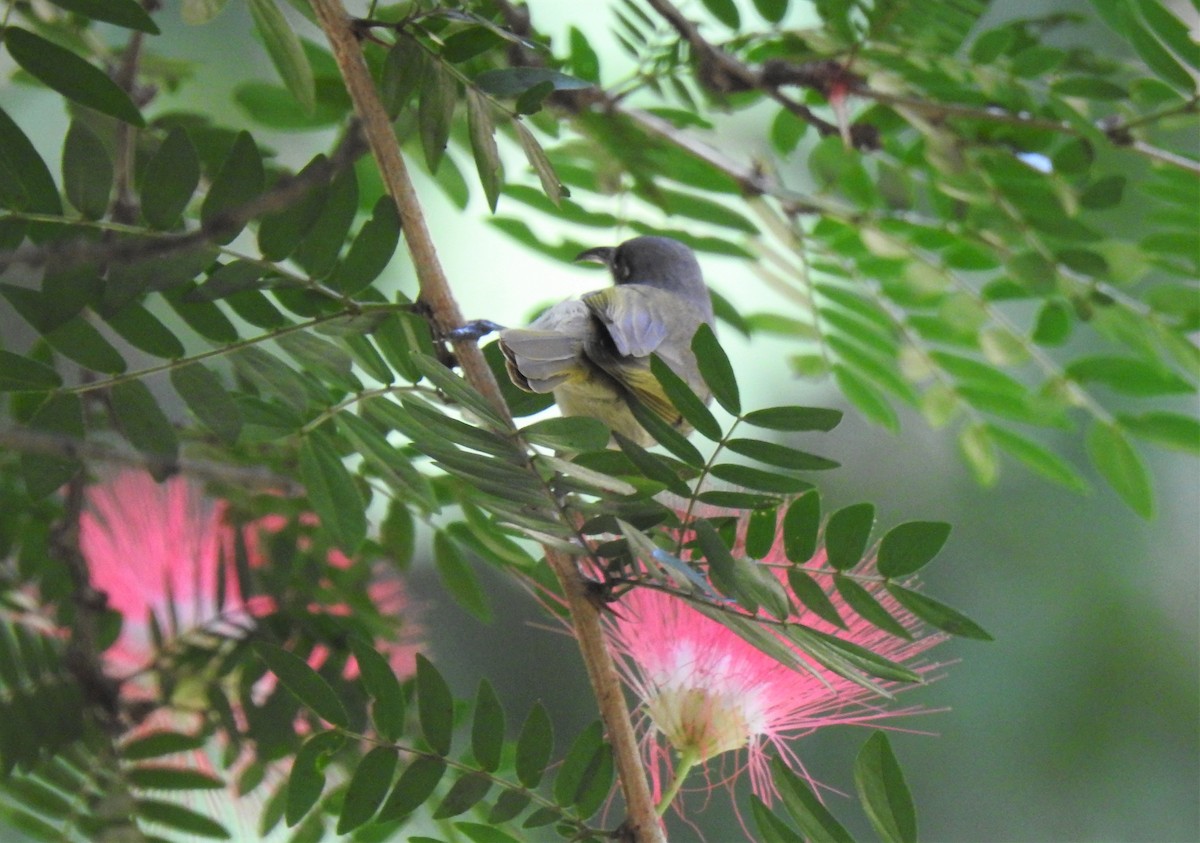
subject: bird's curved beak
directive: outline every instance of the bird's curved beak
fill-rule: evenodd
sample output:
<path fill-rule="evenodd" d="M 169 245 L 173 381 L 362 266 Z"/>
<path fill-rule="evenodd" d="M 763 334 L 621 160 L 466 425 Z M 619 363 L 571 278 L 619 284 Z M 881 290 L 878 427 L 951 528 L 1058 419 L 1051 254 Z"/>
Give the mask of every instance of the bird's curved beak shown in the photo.
<path fill-rule="evenodd" d="M 614 247 L 597 247 L 583 251 L 574 258 L 574 262 L 590 262 L 602 264 L 606 266 L 610 266 L 614 251 Z"/>

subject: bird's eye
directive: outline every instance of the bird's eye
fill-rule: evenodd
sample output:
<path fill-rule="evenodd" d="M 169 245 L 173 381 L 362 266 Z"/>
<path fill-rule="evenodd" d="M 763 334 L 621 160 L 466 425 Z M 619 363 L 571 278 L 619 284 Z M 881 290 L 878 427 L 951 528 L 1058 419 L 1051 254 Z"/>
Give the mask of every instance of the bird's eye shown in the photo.
<path fill-rule="evenodd" d="M 614 266 L 615 272 L 618 279 L 622 281 L 628 280 L 631 274 L 631 269 L 627 263 L 623 261 L 617 261 Z"/>

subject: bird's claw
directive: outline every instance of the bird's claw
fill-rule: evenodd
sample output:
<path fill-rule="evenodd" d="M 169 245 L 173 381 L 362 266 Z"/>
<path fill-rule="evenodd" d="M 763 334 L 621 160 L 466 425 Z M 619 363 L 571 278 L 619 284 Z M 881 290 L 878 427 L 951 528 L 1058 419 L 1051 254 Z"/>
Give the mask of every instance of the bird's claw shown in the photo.
<path fill-rule="evenodd" d="M 485 319 L 481 319 L 468 322 L 456 328 L 451 329 L 445 332 L 444 338 L 450 342 L 469 341 L 476 341 L 491 332 L 503 330 L 504 326 Z"/>

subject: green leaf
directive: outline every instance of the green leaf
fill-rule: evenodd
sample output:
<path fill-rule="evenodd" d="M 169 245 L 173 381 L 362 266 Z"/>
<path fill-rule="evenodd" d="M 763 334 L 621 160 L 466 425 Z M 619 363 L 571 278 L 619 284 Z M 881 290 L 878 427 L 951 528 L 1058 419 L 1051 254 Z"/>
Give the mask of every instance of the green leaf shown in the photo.
<path fill-rule="evenodd" d="M 834 576 L 834 585 L 839 595 L 852 610 L 873 625 L 891 634 L 910 641 L 912 636 L 899 621 L 894 618 L 864 586 L 843 575 L 839 574 Z"/>
<path fill-rule="evenodd" d="M 350 392 L 360 392 L 363 388 L 361 383 L 353 373 L 353 361 L 350 355 L 341 347 L 310 332 L 294 332 L 279 336 L 276 341 L 283 350 L 296 361 L 302 371 L 307 375 L 316 377 L 336 388 Z"/>
<path fill-rule="evenodd" d="M 37 361 L 0 349 L 0 391 L 23 391 L 30 390 L 37 391 L 54 389 L 62 385 L 61 378 L 53 368 Z"/>
<path fill-rule="evenodd" d="M 441 758 L 425 756 L 418 756 L 401 775 L 377 817 L 377 823 L 389 822 L 406 816 L 424 803 L 431 795 L 445 772 L 446 762 Z"/>
<path fill-rule="evenodd" d="M 69 201 L 86 219 L 100 219 L 108 209 L 114 176 L 113 166 L 103 142 L 86 124 L 79 120 L 72 120 L 65 139 L 62 164 L 64 189 Z"/>
<path fill-rule="evenodd" d="M 1166 50 L 1155 36 L 1142 25 L 1131 5 L 1119 4 L 1115 9 L 1120 18 L 1120 24 L 1115 30 L 1126 39 L 1149 68 L 1162 79 L 1168 82 L 1187 95 L 1193 95 L 1195 88 L 1195 81 L 1187 70 L 1177 62 L 1170 52 Z"/>
<path fill-rule="evenodd" d="M 762 843 L 805 843 L 800 834 L 793 829 L 771 811 L 757 794 L 750 793 L 751 813 L 754 819 Z"/>
<path fill-rule="evenodd" d="M 416 679 L 418 706 L 418 716 L 425 739 L 436 753 L 443 756 L 448 755 L 451 748 L 453 724 L 453 698 L 446 682 L 431 662 L 421 654 L 416 654 L 417 666 Z"/>
<path fill-rule="evenodd" d="M 314 431 L 303 439 L 300 449 L 300 473 L 311 503 L 323 527 L 328 530 L 335 543 L 348 554 L 353 554 L 365 538 L 367 526 L 364 501 L 353 478 L 327 437 Z"/>
<path fill-rule="evenodd" d="M 1121 427 L 1130 433 L 1160 446 L 1193 453 L 1200 453 L 1200 421 L 1194 418 L 1167 412 L 1150 412 L 1140 416 L 1122 415 L 1117 417 Z"/>
<path fill-rule="evenodd" d="M 993 640 L 991 635 L 969 618 L 956 610 L 919 592 L 908 589 L 893 583 L 887 583 L 886 588 L 899 604 L 915 616 L 941 630 L 957 636 L 987 641 Z"/>
<path fill-rule="evenodd" d="M 989 425 L 973 424 L 964 427 L 959 436 L 959 448 L 970 470 L 981 485 L 990 486 L 995 483 L 998 475 L 998 467 L 995 441 L 991 435 Z"/>
<path fill-rule="evenodd" d="M 1070 464 L 1057 455 L 1034 442 L 1007 429 L 988 424 L 985 428 L 989 441 L 1016 457 L 1036 472 L 1079 493 L 1086 493 L 1089 489 L 1089 485 Z"/>
<path fill-rule="evenodd" d="M 434 550 L 435 564 L 444 584 L 456 602 L 478 619 L 489 624 L 492 619 L 492 610 L 477 577 L 459 548 L 445 532 L 437 531 L 434 537 Z"/>
<path fill-rule="evenodd" d="M 891 529 L 881 541 L 878 553 L 877 568 L 880 574 L 886 577 L 900 577 L 909 575 L 919 570 L 939 553 L 950 533 L 952 527 L 946 522 L 913 521 L 905 523 Z"/>
<path fill-rule="evenodd" d="M 402 687 L 387 659 L 375 650 L 369 642 L 356 636 L 351 636 L 348 643 L 359 667 L 363 685 L 373 700 L 372 717 L 381 736 L 387 740 L 394 741 L 403 733 L 405 722 L 405 701 Z"/>
<path fill-rule="evenodd" d="M 1179 394 L 1194 391 L 1194 386 L 1170 370 L 1136 358 L 1126 358 L 1111 356 L 1093 356 L 1074 361 L 1065 368 L 1067 376 L 1081 383 L 1098 382 L 1118 392 L 1136 396 L 1153 396 L 1167 394 Z"/>
<path fill-rule="evenodd" d="M 263 641 L 256 641 L 253 645 L 255 651 L 263 660 L 268 668 L 297 699 L 321 718 L 334 726 L 348 729 L 350 723 L 346 710 L 341 700 L 328 682 L 303 660 L 294 654 L 276 645 Z"/>
<path fill-rule="evenodd" d="M 201 206 L 201 222 L 207 228 L 213 229 L 213 240 L 222 245 L 231 242 L 243 226 L 232 222 L 227 215 L 250 201 L 263 191 L 265 179 L 261 154 L 251 135 L 244 131 L 239 133 L 220 169 L 213 181 Z"/>
<path fill-rule="evenodd" d="M 833 369 L 834 377 L 844 395 L 870 420 L 885 427 L 894 432 L 899 429 L 899 421 L 894 410 L 883 395 L 864 379 L 842 364 L 834 364 Z"/>
<path fill-rule="evenodd" d="M 29 31 L 9 25 L 3 32 L 4 43 L 14 61 L 38 80 L 70 100 L 140 128 L 145 126 L 145 120 L 126 92 L 107 75 L 74 53 Z"/>
<path fill-rule="evenodd" d="M 198 185 L 201 173 L 199 157 L 186 130 L 180 126 L 175 126 L 147 163 L 142 177 L 141 206 L 142 214 L 148 223 L 156 229 L 167 230 L 175 227 Z"/>
<path fill-rule="evenodd" d="M 177 456 L 179 444 L 172 424 L 160 408 L 154 396 L 142 381 L 125 381 L 115 385 L 111 391 L 111 401 L 118 425 L 129 442 L 141 452 L 156 458 L 174 461 Z"/>
<path fill-rule="evenodd" d="M 316 733 L 306 740 L 294 759 L 288 780 L 285 813 L 285 821 L 289 827 L 296 826 L 316 803 L 325 785 L 324 769 L 330 757 L 344 745 L 345 739 L 341 733 L 333 730 L 329 730 Z"/>
<path fill-rule="evenodd" d="M 1016 31 L 1014 27 L 1009 24 L 983 32 L 971 46 L 970 57 L 976 65 L 991 65 L 1002 55 L 1007 52 L 1015 39 Z"/>
<path fill-rule="evenodd" d="M 27 136 L 2 108 L 0 108 L 0 203 L 12 209 L 59 216 L 63 213 L 57 186 L 45 163 Z"/>
<path fill-rule="evenodd" d="M 229 446 L 237 442 L 242 426 L 242 418 L 239 409 L 216 375 L 199 362 L 171 369 L 170 377 L 172 385 L 198 420 Z"/>
<path fill-rule="evenodd" d="M 771 465 L 790 470 L 821 470 L 835 468 L 840 465 L 835 461 L 786 446 L 758 439 L 730 439 L 725 446 L 734 452 Z"/>
<path fill-rule="evenodd" d="M 1080 202 L 1084 207 L 1095 210 L 1110 208 L 1120 204 L 1127 181 L 1124 175 L 1112 174 L 1098 179 L 1090 184 L 1080 195 Z"/>
<path fill-rule="evenodd" d="M 672 466 L 669 461 L 655 454 L 650 453 L 639 445 L 619 434 L 614 433 L 613 438 L 620 449 L 644 477 L 661 483 L 672 492 L 685 498 L 690 497 L 690 489 Z"/>
<path fill-rule="evenodd" d="M 387 746 L 376 746 L 367 753 L 358 764 L 346 790 L 337 827 L 337 834 L 346 834 L 369 821 L 379 809 L 390 788 L 398 757 L 397 749 Z"/>
<path fill-rule="evenodd" d="M 1110 423 L 1095 421 L 1088 430 L 1086 438 L 1087 449 L 1092 462 L 1110 485 L 1134 511 L 1147 520 L 1153 518 L 1155 508 L 1153 492 L 1145 466 L 1137 452 L 1131 447 L 1120 428 Z"/>
<path fill-rule="evenodd" d="M 153 790 L 218 790 L 225 788 L 225 781 L 204 771 L 169 765 L 144 764 L 127 769 L 124 774 L 132 785 L 138 788 Z"/>
<path fill-rule="evenodd" d="M 1032 335 L 1033 340 L 1041 345 L 1050 346 L 1060 345 L 1068 339 L 1072 328 L 1072 321 L 1071 310 L 1065 302 L 1057 301 L 1049 301 L 1044 304 L 1038 314 L 1036 323 Z"/>
<path fill-rule="evenodd" d="M 207 737 L 201 733 L 194 735 L 170 731 L 155 731 L 128 740 L 120 748 L 121 757 L 129 761 L 141 760 L 190 751 L 203 747 L 207 741 Z"/>
<path fill-rule="evenodd" d="M 1178 56 L 1183 59 L 1194 69 L 1200 70 L 1200 47 L 1179 15 L 1156 0 L 1136 0 L 1136 5 L 1153 32 Z"/>
<path fill-rule="evenodd" d="M 175 830 L 185 832 L 190 835 L 223 840 L 232 839 L 228 830 L 220 823 L 208 817 L 178 803 L 147 799 L 138 799 L 131 813 L 141 821 L 163 825 Z"/>
<path fill-rule="evenodd" d="M 517 134 L 518 141 L 527 160 L 537 175 L 544 192 L 556 206 L 568 192 L 561 182 L 544 150 L 533 135 L 522 122 L 516 120 L 513 124 Z"/>
<path fill-rule="evenodd" d="M 357 213 L 359 199 L 357 177 L 353 168 L 347 168 L 336 176 L 329 187 L 321 212 L 295 250 L 293 258 L 316 279 L 326 278 L 338 265 L 338 258 L 343 244 Z"/>
<path fill-rule="evenodd" d="M 829 596 L 821 586 L 801 567 L 797 566 L 788 569 L 788 582 L 800 603 L 819 617 L 827 622 L 844 629 L 848 628 Z"/>
<path fill-rule="evenodd" d="M 1098 100 L 1124 100 L 1129 96 L 1128 91 L 1121 86 L 1102 78 L 1090 76 L 1074 76 L 1061 79 L 1051 84 L 1051 91 L 1056 95 L 1062 97 L 1080 97 Z"/>
<path fill-rule="evenodd" d="M 702 469 L 706 461 L 697 448 L 681 433 L 675 429 L 656 413 L 638 401 L 630 401 L 629 406 L 633 415 L 638 422 L 656 442 L 684 462 L 696 469 Z"/>
<path fill-rule="evenodd" d="M 130 302 L 114 313 L 104 315 L 104 320 L 118 335 L 132 346 L 151 355 L 164 358 L 176 359 L 184 356 L 185 350 L 179 339 L 155 316 L 143 306 L 134 302 Z"/>
<path fill-rule="evenodd" d="M 492 785 L 492 778 L 484 773 L 475 772 L 465 774 L 456 781 L 431 816 L 434 821 L 460 815 L 473 807 L 486 796 Z"/>
<path fill-rule="evenodd" d="M 422 375 L 427 378 L 438 389 L 444 392 L 454 402 L 469 410 L 494 430 L 507 433 L 511 427 L 487 402 L 483 397 L 460 378 L 435 359 L 425 354 L 413 353 L 412 358 L 413 363 Z"/>
<path fill-rule="evenodd" d="M 901 769 L 884 732 L 876 730 L 864 744 L 855 761 L 854 778 L 861 802 L 873 826 L 882 839 L 888 843 L 917 843 L 917 826 L 914 806 Z"/>
<path fill-rule="evenodd" d="M 54 393 L 40 406 L 28 424 L 31 429 L 82 441 L 85 434 L 82 402 L 78 396 L 72 393 Z M 30 453 L 23 453 L 21 457 L 21 472 L 29 497 L 36 499 L 51 493 L 70 480 L 82 467 L 82 463 L 76 459 Z"/>
<path fill-rule="evenodd" d="M 602 757 L 611 753 L 603 738 L 603 724 L 599 721 L 593 721 L 576 739 L 565 757 L 554 782 L 554 800 L 561 805 L 576 805 L 590 788 L 600 770 Z"/>
<path fill-rule="evenodd" d="M 505 727 L 505 717 L 502 705 L 491 683 L 484 677 L 480 682 L 477 695 L 471 733 L 472 751 L 475 759 L 483 770 L 490 772 L 496 771 L 500 764 L 504 741 Z"/>
<path fill-rule="evenodd" d="M 353 413 L 344 412 L 338 415 L 339 430 L 347 437 L 351 445 L 388 484 L 420 502 L 421 507 L 429 512 L 437 508 L 429 482 L 412 464 L 409 458 L 392 445 L 376 427 Z"/>
<path fill-rule="evenodd" d="M 753 509 L 748 515 L 744 542 L 746 555 L 754 559 L 761 559 L 767 555 L 774 546 L 779 522 L 778 507 L 773 506 Z"/>
<path fill-rule="evenodd" d="M 522 790 L 505 790 L 500 795 L 487 815 L 488 822 L 499 825 L 516 817 L 528 806 L 532 798 L 529 792 Z"/>
<path fill-rule="evenodd" d="M 398 244 L 400 235 L 400 219 L 393 199 L 385 194 L 375 204 L 371 219 L 364 224 L 354 240 L 346 257 L 334 272 L 329 281 L 329 285 L 349 295 L 360 293 L 380 275 L 390 261 Z"/>
<path fill-rule="evenodd" d="M 549 716 L 544 706 L 539 701 L 534 704 L 521 730 L 516 746 L 515 767 L 518 778 L 526 787 L 532 788 L 537 786 L 541 779 L 553 749 L 553 732 Z"/>
<path fill-rule="evenodd" d="M 778 789 L 785 808 L 797 823 L 806 840 L 816 843 L 853 843 L 853 838 L 833 816 L 803 780 L 798 776 L 779 758 L 775 757 L 771 762 L 772 780 Z"/>
<path fill-rule="evenodd" d="M 651 358 L 651 370 L 669 400 L 682 417 L 700 434 L 713 441 L 720 441 L 722 434 L 721 428 L 712 414 L 687 383 L 674 372 L 656 353 Z"/>
<path fill-rule="evenodd" d="M 842 508 L 831 516 L 825 528 L 824 542 L 829 564 L 835 569 L 842 571 L 851 569 L 861 560 L 871 534 L 875 515 L 875 507 L 869 503 L 861 503 Z"/>
<path fill-rule="evenodd" d="M 473 81 L 478 88 L 496 97 L 505 98 L 517 97 L 530 89 L 547 82 L 551 83 L 554 90 L 576 90 L 594 87 L 591 82 L 548 68 L 524 67 L 515 67 L 489 70 L 479 74 Z"/>
<path fill-rule="evenodd" d="M 585 416 L 571 416 L 545 419 L 522 428 L 522 437 L 530 443 L 552 448 L 557 451 L 574 453 L 604 449 L 608 444 L 611 434 L 607 426 L 597 419 Z"/>
<path fill-rule="evenodd" d="M 728 357 L 720 345 L 711 327 L 703 323 L 697 330 L 691 342 L 691 347 L 696 356 L 699 369 L 702 376 L 718 402 L 724 409 L 733 415 L 740 415 L 741 409 L 739 392 L 735 374 Z"/>
<path fill-rule="evenodd" d="M 737 30 L 740 25 L 740 16 L 737 8 L 733 0 L 702 0 L 703 4 L 713 16 L 730 29 Z"/>
<path fill-rule="evenodd" d="M 422 80 L 431 61 L 422 46 L 405 34 L 399 33 L 384 62 L 380 85 L 380 95 L 390 119 L 395 120 L 421 85 Z"/>
<path fill-rule="evenodd" d="M 496 127 L 492 116 L 490 103 L 472 87 L 467 87 L 466 94 L 469 138 L 477 171 L 490 209 L 495 212 L 503 180 L 503 168 L 495 138 Z"/>
<path fill-rule="evenodd" d="M 159 28 L 136 0 L 50 0 L 57 6 L 85 17 L 154 35 L 160 34 Z"/>
<path fill-rule="evenodd" d="M 329 188 L 325 180 L 320 180 L 305 193 L 280 212 L 265 214 L 261 220 L 258 232 L 258 244 L 263 257 L 272 261 L 283 261 L 296 251 L 317 222 L 324 209 Z M 298 181 L 310 181 L 312 174 L 327 166 L 328 162 L 324 155 L 317 155 L 295 176 Z"/>
<path fill-rule="evenodd" d="M 753 4 L 760 15 L 767 21 L 773 24 L 777 24 L 781 22 L 787 13 L 789 3 L 788 0 L 753 0 Z"/>
<path fill-rule="evenodd" d="M 812 490 L 802 495 L 790 504 L 783 519 L 784 551 L 788 560 L 796 564 L 803 564 L 814 556 L 817 548 L 820 523 L 820 499 L 819 492 Z"/>
<path fill-rule="evenodd" d="M 307 113 L 312 114 L 315 109 L 316 96 L 313 72 L 297 34 L 273 0 L 250 0 L 250 10 L 256 28 L 266 47 L 269 57 L 285 84 Z"/>
<path fill-rule="evenodd" d="M 419 134 L 426 162 L 431 172 L 436 172 L 445 152 L 450 132 L 457 95 L 457 79 L 439 62 L 429 62 L 422 79 L 418 115 Z"/>
<path fill-rule="evenodd" d="M 461 63 L 501 45 L 504 41 L 497 33 L 484 26 L 475 26 L 458 31 L 445 38 L 442 45 L 441 54 L 442 58 L 453 63 Z"/>
<path fill-rule="evenodd" d="M 744 416 L 743 420 L 753 426 L 782 431 L 809 431 L 813 430 L 830 431 L 839 424 L 843 416 L 841 410 L 796 406 L 783 406 L 752 411 Z"/>
<path fill-rule="evenodd" d="M 805 491 L 811 488 L 812 484 L 802 479 L 783 474 L 735 464 L 719 464 L 711 468 L 710 473 L 716 477 L 749 489 L 784 494 L 793 494 Z"/>

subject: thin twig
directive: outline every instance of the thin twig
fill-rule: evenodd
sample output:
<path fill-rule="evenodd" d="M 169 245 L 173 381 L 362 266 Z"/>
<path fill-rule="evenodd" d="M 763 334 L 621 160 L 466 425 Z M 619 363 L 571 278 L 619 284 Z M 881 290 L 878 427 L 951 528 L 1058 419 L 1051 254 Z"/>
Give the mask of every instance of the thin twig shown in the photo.
<path fill-rule="evenodd" d="M 416 269 L 422 299 L 430 309 L 435 328 L 444 332 L 463 323 L 462 315 L 443 271 L 419 201 L 388 118 L 373 83 L 352 24 L 340 0 L 310 0 L 320 24 L 326 34 L 388 192 L 396 203 L 406 241 Z M 547 546 L 544 553 L 564 592 L 580 649 L 612 747 L 629 816 L 625 828 L 638 843 L 665 841 L 654 806 L 617 671 L 606 646 L 598 610 L 588 599 L 582 579 L 571 558 Z M 480 350 L 473 341 L 456 341 L 453 347 L 467 381 L 505 418 L 509 418 L 508 408 Z"/>

